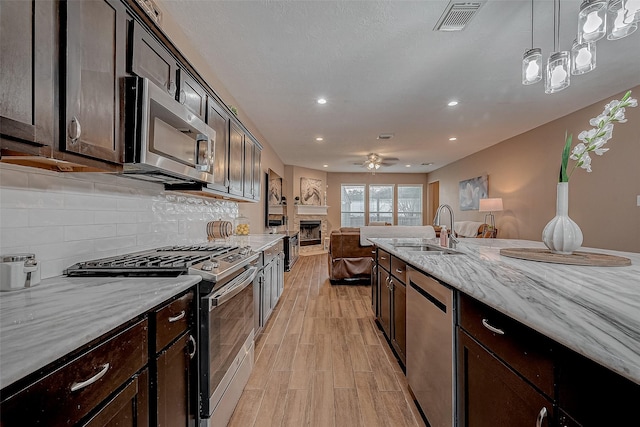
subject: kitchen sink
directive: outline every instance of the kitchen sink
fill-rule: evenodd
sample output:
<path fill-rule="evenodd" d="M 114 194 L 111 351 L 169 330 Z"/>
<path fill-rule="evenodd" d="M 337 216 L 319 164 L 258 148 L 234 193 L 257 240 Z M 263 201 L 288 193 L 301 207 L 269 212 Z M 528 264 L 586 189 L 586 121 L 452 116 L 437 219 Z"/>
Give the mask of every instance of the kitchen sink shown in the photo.
<path fill-rule="evenodd" d="M 397 244 L 393 247 L 400 251 L 412 251 L 425 252 L 425 254 L 436 255 L 457 255 L 463 253 L 451 249 L 433 245 L 421 244 Z"/>

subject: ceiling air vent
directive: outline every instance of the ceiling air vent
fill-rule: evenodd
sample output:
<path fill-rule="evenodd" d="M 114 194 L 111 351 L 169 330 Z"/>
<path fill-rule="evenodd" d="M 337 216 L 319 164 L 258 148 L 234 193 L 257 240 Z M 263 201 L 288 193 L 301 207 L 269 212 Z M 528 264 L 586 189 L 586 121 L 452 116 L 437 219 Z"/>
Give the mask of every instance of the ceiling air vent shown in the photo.
<path fill-rule="evenodd" d="M 434 31 L 462 31 L 475 15 L 481 6 L 483 2 L 455 2 L 450 2 L 434 28 Z"/>
<path fill-rule="evenodd" d="M 394 133 L 389 133 L 385 134 L 381 134 L 376 138 L 379 140 L 389 140 L 393 138 L 394 137 Z"/>

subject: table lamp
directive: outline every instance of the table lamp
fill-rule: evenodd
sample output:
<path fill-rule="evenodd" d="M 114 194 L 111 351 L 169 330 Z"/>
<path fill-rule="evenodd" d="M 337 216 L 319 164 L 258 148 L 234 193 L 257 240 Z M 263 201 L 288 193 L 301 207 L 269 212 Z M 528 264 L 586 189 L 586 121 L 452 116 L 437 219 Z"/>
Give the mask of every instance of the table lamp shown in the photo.
<path fill-rule="evenodd" d="M 492 212 L 503 211 L 503 203 L 502 198 L 485 198 L 479 200 L 479 212 L 490 212 L 485 215 L 484 222 L 489 225 L 491 231 L 495 230 L 495 220 L 494 216 Z"/>

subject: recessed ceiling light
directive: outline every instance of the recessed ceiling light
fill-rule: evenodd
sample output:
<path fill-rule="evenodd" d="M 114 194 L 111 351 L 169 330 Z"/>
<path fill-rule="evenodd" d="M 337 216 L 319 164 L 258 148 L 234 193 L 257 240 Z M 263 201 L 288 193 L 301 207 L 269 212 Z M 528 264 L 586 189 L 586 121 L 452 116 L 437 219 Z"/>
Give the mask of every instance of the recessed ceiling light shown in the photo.
<path fill-rule="evenodd" d="M 318 137 L 317 136 L 316 141 L 323 141 L 323 138 L 322 137 Z"/>
<path fill-rule="evenodd" d="M 326 104 L 327 102 L 328 101 L 324 98 L 318 98 L 317 101 L 318 104 Z"/>
<path fill-rule="evenodd" d="M 455 141 L 458 139 L 455 137 L 451 137 L 450 136 L 449 141 Z"/>
<path fill-rule="evenodd" d="M 324 164 L 323 167 L 326 168 L 328 167 L 328 164 Z"/>
<path fill-rule="evenodd" d="M 406 164 L 405 167 L 409 168 L 412 166 L 410 164 Z"/>
<path fill-rule="evenodd" d="M 458 105 L 458 101 L 452 100 L 454 101 L 451 101 L 446 105 L 450 106 L 454 106 Z"/>

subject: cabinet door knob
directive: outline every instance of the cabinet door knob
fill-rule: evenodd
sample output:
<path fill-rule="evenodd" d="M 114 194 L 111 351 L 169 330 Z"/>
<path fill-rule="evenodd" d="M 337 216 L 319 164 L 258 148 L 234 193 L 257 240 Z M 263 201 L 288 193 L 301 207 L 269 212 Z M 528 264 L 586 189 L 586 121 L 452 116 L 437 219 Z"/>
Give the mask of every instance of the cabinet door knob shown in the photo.
<path fill-rule="evenodd" d="M 547 411 L 546 407 L 542 407 L 542 408 L 538 414 L 536 421 L 536 427 L 542 427 L 542 424 L 547 415 Z"/>
<path fill-rule="evenodd" d="M 75 116 L 74 116 L 69 123 L 68 128 L 68 134 L 72 144 L 78 143 L 77 142 L 79 138 L 80 138 L 82 129 L 81 130 L 81 125 L 77 117 Z"/>
<path fill-rule="evenodd" d="M 172 80 L 170 80 L 167 87 L 168 92 L 170 95 L 175 96 L 176 90 L 176 83 Z"/>
<path fill-rule="evenodd" d="M 192 351 L 189 351 L 189 355 L 190 359 L 194 359 L 192 358 L 195 357 L 197 349 L 196 342 L 193 336 L 191 335 L 189 335 L 189 343 L 192 347 Z"/>
<path fill-rule="evenodd" d="M 497 328 L 489 324 L 487 319 L 483 317 L 482 322 L 483 326 L 492 332 L 493 332 L 500 335 L 504 335 L 506 333 L 501 329 Z"/>
<path fill-rule="evenodd" d="M 173 323 L 180 320 L 184 318 L 186 314 L 184 310 L 182 312 L 177 315 L 173 317 L 169 317 L 168 321 L 169 323 Z"/>
<path fill-rule="evenodd" d="M 95 375 L 87 380 L 78 382 L 74 382 L 71 386 L 70 391 L 74 392 L 81 389 L 86 387 L 96 382 L 106 374 L 111 364 L 107 363 L 101 366 L 101 370 Z"/>

